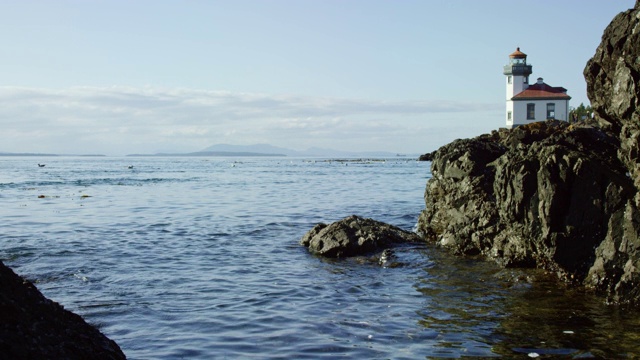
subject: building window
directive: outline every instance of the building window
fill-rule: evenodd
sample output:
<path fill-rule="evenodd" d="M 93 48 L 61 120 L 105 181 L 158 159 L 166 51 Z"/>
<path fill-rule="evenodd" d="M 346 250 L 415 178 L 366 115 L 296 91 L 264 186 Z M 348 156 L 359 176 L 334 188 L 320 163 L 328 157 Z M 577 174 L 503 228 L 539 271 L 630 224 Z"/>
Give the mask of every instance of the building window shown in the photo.
<path fill-rule="evenodd" d="M 507 120 L 510 120 L 508 121 L 512 120 L 512 113 L 513 112 L 509 111 L 507 113 Z"/>
<path fill-rule="evenodd" d="M 507 79 L 508 79 L 508 84 L 512 84 L 512 77 L 510 74 Z"/>
<path fill-rule="evenodd" d="M 523 83 L 528 83 L 528 77 L 524 76 L 526 77 L 523 77 Z"/>
<path fill-rule="evenodd" d="M 547 103 L 547 119 L 555 119 L 555 103 Z"/>
<path fill-rule="evenodd" d="M 535 120 L 535 105 L 534 103 L 531 103 L 527 104 L 527 120 Z"/>

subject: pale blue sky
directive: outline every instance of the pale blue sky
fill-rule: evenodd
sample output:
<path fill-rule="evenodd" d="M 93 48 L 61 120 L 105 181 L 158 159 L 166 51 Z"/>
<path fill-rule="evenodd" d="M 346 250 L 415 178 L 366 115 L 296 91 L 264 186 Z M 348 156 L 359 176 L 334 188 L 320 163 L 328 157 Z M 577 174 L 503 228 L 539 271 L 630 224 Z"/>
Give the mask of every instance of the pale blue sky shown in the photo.
<path fill-rule="evenodd" d="M 264 143 L 301 150 L 314 146 L 348 150 L 377 150 L 406 153 L 425 153 L 455 139 L 479 135 L 504 126 L 504 76 L 501 69 L 518 45 L 533 66 L 533 78 L 543 77 L 549 85 L 567 87 L 572 107 L 588 101 L 582 72 L 587 60 L 593 55 L 605 27 L 616 14 L 634 6 L 635 0 L 602 1 L 596 0 L 482 1 L 275 0 L 181 1 L 153 0 L 121 1 L 117 0 L 35 1 L 0 1 L 0 103 L 0 151 L 121 154 L 168 151 L 196 151 L 217 143 L 245 144 Z"/>

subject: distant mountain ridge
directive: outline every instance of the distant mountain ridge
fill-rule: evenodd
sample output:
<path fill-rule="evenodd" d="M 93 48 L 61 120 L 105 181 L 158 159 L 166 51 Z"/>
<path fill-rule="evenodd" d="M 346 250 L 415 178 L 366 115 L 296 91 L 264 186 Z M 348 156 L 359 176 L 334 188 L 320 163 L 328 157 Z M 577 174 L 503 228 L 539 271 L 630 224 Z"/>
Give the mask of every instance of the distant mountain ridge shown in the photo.
<path fill-rule="evenodd" d="M 4 152 L 0 152 L 0 156 L 13 157 L 57 157 L 64 156 L 87 157 L 103 157 L 106 155 L 100 154 L 64 154 L 42 153 L 22 153 Z"/>
<path fill-rule="evenodd" d="M 202 153 L 211 152 L 247 153 L 270 154 L 280 154 L 292 157 L 393 157 L 398 154 L 387 152 L 353 152 L 314 147 L 301 151 L 275 146 L 268 144 L 238 145 L 224 144 L 216 144 L 201 150 Z"/>
<path fill-rule="evenodd" d="M 199 151 L 201 153 L 241 153 L 264 154 L 271 154 L 283 156 L 291 156 L 291 152 L 292 150 L 284 148 L 274 146 L 267 144 L 241 145 L 220 144 L 216 144 Z"/>
<path fill-rule="evenodd" d="M 130 154 L 126 156 L 131 157 L 153 157 L 155 156 L 160 157 L 164 156 L 175 157 L 192 157 L 205 156 L 238 157 L 284 157 L 287 155 L 283 154 L 269 153 L 234 151 L 198 151 L 200 152 L 182 153 L 165 153 L 143 154 Z"/>
<path fill-rule="evenodd" d="M 60 156 L 56 154 L 42 153 L 20 153 L 4 152 L 0 152 L 0 156 L 34 156 L 47 157 Z"/>
<path fill-rule="evenodd" d="M 242 145 L 220 144 L 216 144 L 199 151 L 183 153 L 172 153 L 168 152 L 156 153 L 138 153 L 125 155 L 129 157 L 171 156 L 179 156 L 183 157 L 196 156 L 263 157 L 324 157 L 329 158 L 344 157 L 348 158 L 365 157 L 389 158 L 399 156 L 419 156 L 419 154 L 398 154 L 389 152 L 377 151 L 365 151 L 361 152 L 343 151 L 333 149 L 314 147 L 301 151 L 265 144 Z M 107 156 L 102 154 L 64 154 L 42 153 L 22 153 L 0 152 L 0 157 L 13 156 L 49 157 L 66 156 L 97 157 L 102 157 Z"/>

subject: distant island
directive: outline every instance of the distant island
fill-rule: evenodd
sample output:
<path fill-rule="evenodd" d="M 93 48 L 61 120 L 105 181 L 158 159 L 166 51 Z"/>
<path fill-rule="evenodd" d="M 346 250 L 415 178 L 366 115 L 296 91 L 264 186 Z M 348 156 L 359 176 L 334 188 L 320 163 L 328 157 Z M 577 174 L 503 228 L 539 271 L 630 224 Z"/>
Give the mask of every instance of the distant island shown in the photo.
<path fill-rule="evenodd" d="M 152 157 L 156 156 L 161 157 L 184 157 L 205 156 L 238 157 L 284 157 L 288 155 L 282 154 L 261 153 L 253 152 L 238 152 L 216 151 L 200 151 L 202 152 L 180 153 L 167 153 L 145 154 L 132 154 L 126 155 L 132 157 Z"/>
<path fill-rule="evenodd" d="M 324 148 L 312 147 L 302 151 L 279 147 L 267 144 L 241 145 L 217 144 L 208 147 L 199 151 L 182 153 L 176 152 L 140 153 L 128 154 L 127 157 L 292 157 L 349 158 L 384 158 L 407 157 L 413 157 L 417 158 L 420 154 L 402 154 L 380 151 L 346 151 Z M 0 157 L 59 157 L 63 156 L 84 157 L 104 157 L 108 155 L 100 154 L 65 154 L 17 152 L 0 152 Z"/>
<path fill-rule="evenodd" d="M 23 157 L 53 157 L 66 156 L 89 157 L 103 157 L 107 155 L 99 154 L 60 154 L 38 153 L 20 153 L 4 152 L 0 152 L 0 156 Z"/>
<path fill-rule="evenodd" d="M 32 156 L 45 157 L 60 156 L 55 154 L 35 153 L 16 153 L 4 152 L 0 152 L 0 156 Z"/>
<path fill-rule="evenodd" d="M 312 148 L 302 151 L 294 150 L 275 146 L 267 144 L 241 145 L 217 144 L 206 148 L 200 151 L 187 153 L 166 153 L 144 154 L 132 154 L 128 156 L 202 156 L 257 157 L 374 157 L 389 158 L 399 156 L 407 156 L 388 152 L 352 152 L 321 148 Z"/>

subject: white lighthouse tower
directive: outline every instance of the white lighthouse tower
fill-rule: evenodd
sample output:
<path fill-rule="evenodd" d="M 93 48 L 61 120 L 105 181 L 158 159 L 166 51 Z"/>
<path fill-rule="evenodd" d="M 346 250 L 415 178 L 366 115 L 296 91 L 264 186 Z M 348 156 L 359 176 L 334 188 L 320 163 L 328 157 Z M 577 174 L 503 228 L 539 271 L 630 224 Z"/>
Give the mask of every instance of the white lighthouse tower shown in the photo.
<path fill-rule="evenodd" d="M 509 63 L 505 65 L 503 73 L 506 77 L 506 127 L 510 128 L 536 121 L 544 121 L 548 119 L 568 120 L 569 104 L 571 97 L 567 95 L 567 90 L 562 87 L 553 87 L 544 83 L 542 78 L 538 78 L 535 84 L 529 86 L 529 77 L 532 73 L 532 65 L 527 64 L 527 55 L 518 49 L 509 55 Z"/>
<path fill-rule="evenodd" d="M 506 75 L 506 117 L 506 124 L 508 128 L 512 128 L 514 124 L 514 104 L 512 99 L 515 95 L 520 93 L 529 87 L 528 79 L 532 72 L 532 65 L 527 64 L 527 55 L 520 51 L 519 46 L 514 53 L 509 54 L 509 64 L 505 65 L 503 73 Z"/>
<path fill-rule="evenodd" d="M 514 53 L 509 55 L 509 64 L 504 66 L 504 73 L 507 77 L 507 100 L 509 100 L 515 95 L 528 88 L 528 79 L 532 72 L 532 65 L 527 64 L 527 55 L 520 51 L 519 46 Z"/>

